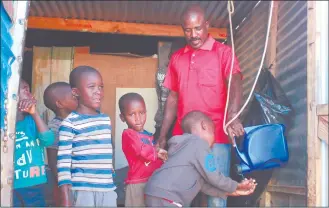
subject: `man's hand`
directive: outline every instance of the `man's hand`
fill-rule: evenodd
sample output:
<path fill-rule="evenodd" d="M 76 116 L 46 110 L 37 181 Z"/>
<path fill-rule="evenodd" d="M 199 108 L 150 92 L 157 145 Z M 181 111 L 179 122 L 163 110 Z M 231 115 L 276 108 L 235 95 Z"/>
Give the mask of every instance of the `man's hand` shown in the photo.
<path fill-rule="evenodd" d="M 156 145 L 158 148 L 165 149 L 166 143 L 166 138 L 164 137 L 159 137 L 158 141 L 157 141 Z"/>
<path fill-rule="evenodd" d="M 253 193 L 254 192 L 257 185 L 257 184 L 254 179 L 244 179 L 243 181 L 239 183 L 237 189 L 233 193 L 227 194 L 230 196 L 238 196 L 249 195 Z"/>
<path fill-rule="evenodd" d="M 34 115 L 36 112 L 36 104 L 37 102 L 35 98 L 34 97 L 30 97 L 32 98 L 20 100 L 19 102 L 19 106 L 18 106 L 20 111 L 29 113 L 30 115 Z"/>
<path fill-rule="evenodd" d="M 237 137 L 244 136 L 245 132 L 242 124 L 240 120 L 238 119 L 236 119 L 228 126 L 227 131 L 231 139 L 232 138 Z"/>
<path fill-rule="evenodd" d="M 157 154 L 158 158 L 159 158 L 164 161 L 166 161 L 168 159 L 168 155 L 167 151 L 161 148 L 157 148 Z"/>

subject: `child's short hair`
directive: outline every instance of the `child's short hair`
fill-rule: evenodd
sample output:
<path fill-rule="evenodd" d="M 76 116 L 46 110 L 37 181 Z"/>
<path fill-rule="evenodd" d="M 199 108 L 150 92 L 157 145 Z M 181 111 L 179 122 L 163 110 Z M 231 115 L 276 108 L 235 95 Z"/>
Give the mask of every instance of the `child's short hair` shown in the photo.
<path fill-rule="evenodd" d="M 76 88 L 78 86 L 82 76 L 85 73 L 99 73 L 95 68 L 88 66 L 79 66 L 75 68 L 71 71 L 69 78 L 69 82 L 72 88 Z"/>
<path fill-rule="evenodd" d="M 119 100 L 118 105 L 119 103 L 119 107 L 121 114 L 123 114 L 126 106 L 129 102 L 134 101 L 140 101 L 144 102 L 144 101 L 143 97 L 140 94 L 132 92 L 131 93 L 127 93 L 122 96 L 121 97 Z"/>
<path fill-rule="evenodd" d="M 71 88 L 69 84 L 65 82 L 56 82 L 51 84 L 45 89 L 43 97 L 45 106 L 49 109 L 56 113 L 57 109 L 56 102 L 60 97 L 61 96 L 63 96 L 62 91 L 59 91 L 58 88 L 62 87 L 66 87 Z"/>
<path fill-rule="evenodd" d="M 188 113 L 187 113 L 182 120 L 181 125 L 183 132 L 187 133 L 191 133 L 193 129 L 201 120 L 205 120 L 207 122 L 212 123 L 212 120 L 205 114 L 200 111 L 192 111 Z"/>

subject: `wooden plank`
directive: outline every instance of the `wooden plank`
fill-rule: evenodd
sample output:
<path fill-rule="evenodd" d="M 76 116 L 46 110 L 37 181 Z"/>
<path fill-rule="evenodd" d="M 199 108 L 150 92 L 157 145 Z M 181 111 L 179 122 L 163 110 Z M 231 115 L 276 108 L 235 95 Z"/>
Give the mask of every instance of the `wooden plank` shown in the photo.
<path fill-rule="evenodd" d="M 175 25 L 165 25 L 151 24 L 133 23 L 123 22 L 101 21 L 92 20 L 70 19 L 59 18 L 37 17 L 29 17 L 28 22 L 28 28 L 32 29 L 58 30 L 67 31 L 91 32 L 98 33 L 105 33 L 126 34 L 135 35 L 158 36 L 181 37 L 185 36 L 184 35 L 181 26 Z M 227 39 L 227 28 L 209 28 L 209 33 L 216 39 Z"/>
<path fill-rule="evenodd" d="M 323 115 L 324 116 L 329 115 L 328 110 L 328 106 L 329 108 L 328 104 L 321 104 L 316 106 L 317 110 L 316 108 L 317 114 L 319 116 Z"/>
<path fill-rule="evenodd" d="M 69 83 L 69 75 L 72 69 L 73 65 L 73 57 L 74 51 L 73 47 L 54 47 L 52 48 L 51 67 L 51 73 L 50 83 L 61 81 Z M 48 120 L 50 120 L 54 117 L 54 113 L 50 110 L 49 109 L 47 110 L 48 116 Z"/>
<path fill-rule="evenodd" d="M 328 146 L 328 137 L 329 135 L 328 130 L 329 132 L 328 127 L 329 129 L 328 120 L 328 115 L 326 116 L 319 116 L 318 119 L 319 119 L 318 122 L 318 138 L 325 142 Z"/>
<path fill-rule="evenodd" d="M 305 187 L 297 186 L 278 185 L 277 185 L 268 185 L 267 190 L 269 192 L 273 192 L 284 193 L 294 195 L 301 195 L 305 196 L 306 194 L 306 189 Z"/>
<path fill-rule="evenodd" d="M 32 83 L 31 90 L 32 88 L 32 93 L 35 97 L 37 100 L 37 109 L 40 115 L 42 115 L 44 120 L 48 123 L 48 115 L 47 108 L 44 106 L 43 95 L 45 89 L 51 82 L 51 70 L 52 64 L 51 60 L 52 54 L 52 48 L 50 47 L 34 47 L 33 50 L 33 56 L 32 77 Z"/>
<path fill-rule="evenodd" d="M 267 191 L 264 191 L 260 198 L 259 205 L 261 207 L 270 207 L 272 206 L 271 199 L 271 193 Z"/>
<path fill-rule="evenodd" d="M 74 54 L 79 53 L 89 54 L 90 52 L 90 47 L 86 46 L 87 47 L 74 47 Z"/>
<path fill-rule="evenodd" d="M 316 28 L 315 13 L 316 15 L 315 6 L 315 1 L 307 1 L 308 14 L 307 23 L 307 116 L 308 120 L 307 131 L 307 156 L 308 160 L 307 165 L 307 203 L 308 207 L 312 207 L 316 206 L 316 195 L 317 197 L 316 189 L 317 173 L 316 175 L 317 168 L 316 170 L 317 140 L 317 127 L 316 104 L 315 106 L 316 100 L 316 59 L 315 52 Z"/>

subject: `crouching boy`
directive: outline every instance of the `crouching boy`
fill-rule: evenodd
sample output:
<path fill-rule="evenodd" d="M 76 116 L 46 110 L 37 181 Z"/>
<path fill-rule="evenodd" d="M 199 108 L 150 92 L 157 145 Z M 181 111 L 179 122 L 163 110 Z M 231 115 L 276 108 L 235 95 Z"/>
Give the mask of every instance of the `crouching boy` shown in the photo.
<path fill-rule="evenodd" d="M 215 164 L 215 160 L 210 148 L 214 142 L 214 125 L 211 119 L 204 114 L 198 111 L 192 111 L 186 115 L 182 121 L 182 127 L 184 134 L 179 136 L 175 136 L 170 139 L 168 143 L 169 147 L 168 152 L 168 160 L 163 164 L 161 168 L 155 171 L 147 183 L 145 190 L 145 203 L 147 207 L 166 206 L 189 206 L 199 191 L 211 196 L 225 198 L 229 195 L 233 196 L 246 195 L 253 193 L 257 184 L 253 179 L 245 180 L 239 183 L 220 173 Z"/>

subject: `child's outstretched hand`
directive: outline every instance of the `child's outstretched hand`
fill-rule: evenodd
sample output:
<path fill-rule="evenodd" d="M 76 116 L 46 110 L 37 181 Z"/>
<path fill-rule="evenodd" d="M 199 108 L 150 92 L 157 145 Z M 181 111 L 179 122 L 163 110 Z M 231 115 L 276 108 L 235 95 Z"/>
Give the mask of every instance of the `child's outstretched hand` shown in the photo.
<path fill-rule="evenodd" d="M 30 115 L 34 115 L 36 112 L 36 104 L 37 102 L 35 98 L 31 96 L 30 98 L 21 100 L 19 102 L 18 107 L 20 110 L 20 111 L 29 113 Z"/>
<path fill-rule="evenodd" d="M 249 195 L 253 193 L 257 185 L 256 181 L 253 179 L 244 179 L 243 181 L 239 183 L 237 188 L 236 191 L 228 195 L 233 196 L 238 196 Z"/>
<path fill-rule="evenodd" d="M 159 157 L 161 160 L 166 161 L 168 158 L 168 154 L 166 150 L 159 148 L 157 150 L 158 159 Z"/>

